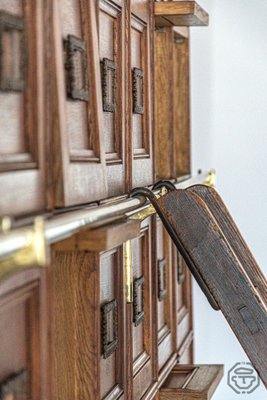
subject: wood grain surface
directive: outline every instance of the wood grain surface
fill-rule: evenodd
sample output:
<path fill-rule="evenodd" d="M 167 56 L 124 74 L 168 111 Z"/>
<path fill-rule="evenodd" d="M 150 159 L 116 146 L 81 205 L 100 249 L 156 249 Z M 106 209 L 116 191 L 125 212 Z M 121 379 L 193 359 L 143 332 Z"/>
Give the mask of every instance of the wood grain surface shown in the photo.
<path fill-rule="evenodd" d="M 173 1 L 155 2 L 155 8 L 156 26 L 166 27 L 174 25 L 175 26 L 207 26 L 209 22 L 209 18 L 208 14 L 197 2 L 192 0 L 184 1 Z"/>
<path fill-rule="evenodd" d="M 201 198 L 205 203 L 216 220 L 222 231 L 226 239 L 229 243 L 243 267 L 244 271 L 248 276 L 256 290 L 259 296 L 267 306 L 267 281 L 263 273 L 257 263 L 253 255 L 249 249 L 237 226 L 234 221 L 224 203 L 222 199 L 216 191 L 215 189 L 202 185 L 196 185 L 189 188 L 187 188 Z"/>
<path fill-rule="evenodd" d="M 184 190 L 176 190 L 157 200 L 164 215 L 168 220 L 174 230 L 177 237 L 177 244 L 182 247 L 205 281 L 209 289 L 215 298 L 223 313 L 265 385 L 267 385 L 267 312 L 265 306 L 258 297 L 257 292 L 244 272 L 242 265 L 236 256 L 216 221 L 203 201 L 192 192 Z"/>

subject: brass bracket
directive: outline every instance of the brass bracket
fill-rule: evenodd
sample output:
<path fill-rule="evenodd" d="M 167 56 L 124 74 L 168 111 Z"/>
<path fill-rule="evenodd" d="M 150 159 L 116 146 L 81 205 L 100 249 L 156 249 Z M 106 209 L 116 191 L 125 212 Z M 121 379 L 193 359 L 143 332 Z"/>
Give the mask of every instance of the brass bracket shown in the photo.
<path fill-rule="evenodd" d="M 133 278 L 132 257 L 132 245 L 131 240 L 127 240 L 123 245 L 123 253 L 124 261 L 125 275 L 126 295 L 126 302 L 129 303 L 133 303 Z"/>
<path fill-rule="evenodd" d="M 216 173 L 215 169 L 211 169 L 208 175 L 208 176 L 204 182 L 204 185 L 211 187 L 216 187 Z"/>
<path fill-rule="evenodd" d="M 26 240 L 26 245 L 22 249 L 18 251 L 6 258 L 0 261 L 0 282 L 5 279 L 12 274 L 19 271 L 32 267 L 44 267 L 47 263 L 47 248 L 45 239 L 44 228 L 44 221 L 42 217 L 36 217 L 34 221 L 33 227 L 25 230 Z M 8 220 L 7 218 L 4 226 L 3 233 L 8 234 L 7 224 Z"/>
<path fill-rule="evenodd" d="M 157 212 L 152 204 L 148 204 L 139 211 L 138 211 L 130 216 L 129 219 L 132 219 L 142 221 L 147 218 L 155 214 Z M 158 194 L 155 195 L 157 199 L 163 196 L 168 193 L 168 191 L 165 187 L 161 187 L 161 188 Z"/>

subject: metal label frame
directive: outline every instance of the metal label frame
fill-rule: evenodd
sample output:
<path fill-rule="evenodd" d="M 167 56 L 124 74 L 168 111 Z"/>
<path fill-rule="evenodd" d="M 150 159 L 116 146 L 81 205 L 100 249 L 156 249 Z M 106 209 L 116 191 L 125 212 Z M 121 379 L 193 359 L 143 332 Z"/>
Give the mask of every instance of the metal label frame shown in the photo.
<path fill-rule="evenodd" d="M 101 308 L 101 317 L 102 315 L 101 324 L 101 330 L 102 348 L 102 352 L 104 359 L 108 358 L 111 354 L 115 352 L 118 346 L 118 305 L 115 299 L 105 304 Z M 113 335 L 111 335 L 110 314 L 113 313 Z M 113 339 L 110 337 L 113 336 Z"/>
<path fill-rule="evenodd" d="M 166 261 L 164 257 L 163 259 L 159 260 L 158 261 L 158 297 L 159 301 L 163 301 L 165 299 L 167 292 L 167 286 L 166 267 Z"/>
<path fill-rule="evenodd" d="M 133 284 L 133 321 L 135 326 L 137 327 L 144 319 L 145 315 L 144 306 L 145 302 L 144 295 L 144 285 L 145 281 L 144 276 L 140 276 L 142 277 L 135 279 L 134 283 Z M 141 290 L 141 302 L 140 304 L 138 293 L 139 290 Z"/>
<path fill-rule="evenodd" d="M 83 40 L 73 35 L 68 35 L 66 40 L 64 40 L 65 60 L 67 95 L 74 100 L 89 101 L 89 85 L 88 80 L 87 57 L 86 42 Z M 79 88 L 77 80 L 77 75 L 75 57 L 77 52 L 81 53 L 82 59 L 82 63 L 81 67 L 82 73 L 82 77 L 84 84 L 84 88 Z"/>
<path fill-rule="evenodd" d="M 132 73 L 132 84 L 133 104 L 133 113 L 138 114 L 144 114 L 144 71 L 141 69 L 137 68 L 133 68 Z"/>
<path fill-rule="evenodd" d="M 106 112 L 114 113 L 116 110 L 117 87 L 117 63 L 107 58 L 103 58 L 101 62 L 102 82 L 102 89 L 103 107 L 103 111 Z M 112 84 L 110 86 L 110 79 L 112 80 Z"/>
<path fill-rule="evenodd" d="M 23 17 L 12 14 L 4 11 L 0 11 L 0 91 L 4 91 L 9 92 L 9 91 L 20 92 L 24 90 L 25 84 L 25 67 L 27 58 L 25 48 L 24 25 Z M 3 32 L 10 32 L 11 36 L 13 31 L 17 31 L 21 33 L 20 43 L 19 50 L 20 63 L 19 70 L 20 77 L 10 76 L 4 76 L 4 62 L 5 52 L 3 40 Z"/>

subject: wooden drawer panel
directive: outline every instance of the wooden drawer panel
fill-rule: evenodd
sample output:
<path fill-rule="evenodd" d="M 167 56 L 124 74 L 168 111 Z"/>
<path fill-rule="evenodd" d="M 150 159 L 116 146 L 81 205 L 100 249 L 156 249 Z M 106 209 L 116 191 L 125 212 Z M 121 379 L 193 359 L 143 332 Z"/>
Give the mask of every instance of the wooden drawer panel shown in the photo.
<path fill-rule="evenodd" d="M 152 385 L 153 381 L 153 373 L 152 350 L 153 343 L 152 338 L 151 287 L 151 237 L 150 226 L 146 224 L 140 237 L 132 241 L 133 267 L 134 296 L 132 329 L 133 373 L 133 400 L 139 400 Z"/>
<path fill-rule="evenodd" d="M 43 307 L 44 305 L 41 294 L 41 276 L 39 270 L 31 270 L 16 275 L 11 278 L 0 286 L 0 351 L 1 355 L 0 360 L 0 397 L 4 399 L 15 398 L 19 400 L 30 399 L 38 399 L 51 398 L 48 392 L 46 371 L 44 359 L 47 354 L 46 339 L 45 311 Z"/>
<path fill-rule="evenodd" d="M 125 370 L 124 366 L 123 331 L 123 325 L 124 309 L 122 279 L 123 270 L 121 248 L 108 252 L 102 254 L 100 260 L 100 295 L 101 317 L 101 341 L 100 384 L 101 399 L 122 399 L 124 387 L 124 374 Z"/>
<path fill-rule="evenodd" d="M 75 0 L 61 0 L 53 3 L 53 33 L 54 63 L 51 63 L 51 74 L 54 84 L 51 88 L 54 101 L 50 103 L 53 108 L 52 140 L 54 152 L 54 159 L 59 161 L 52 166 L 52 179 L 54 191 L 54 206 L 67 206 L 104 198 L 107 194 L 104 151 L 102 136 L 102 115 L 99 54 L 97 40 L 97 27 L 95 1 Z"/>
<path fill-rule="evenodd" d="M 151 62 L 151 40 L 152 36 L 151 25 L 151 20 L 152 16 L 151 11 L 152 3 L 146 0 L 140 1 L 133 0 L 131 7 L 132 12 L 131 17 L 131 59 L 130 72 L 132 92 L 130 100 L 130 109 L 131 121 L 129 134 L 131 146 L 132 160 L 132 186 L 145 185 L 153 183 L 153 166 L 152 143 L 152 115 L 153 109 L 151 101 L 153 93 L 153 76 Z"/>
<path fill-rule="evenodd" d="M 125 192 L 125 161 L 124 157 L 125 135 L 125 57 L 125 2 L 117 1 L 118 5 L 111 1 L 107 0 L 98 1 L 100 53 L 103 111 L 103 126 L 105 155 L 107 167 L 108 193 L 109 196 L 117 195 Z"/>
<path fill-rule="evenodd" d="M 176 301 L 176 318 L 175 316 L 176 324 L 176 342 L 179 355 L 180 355 L 180 349 L 183 345 L 186 338 L 192 329 L 192 284 L 192 280 L 190 272 L 184 260 L 174 247 L 173 249 L 174 261 L 173 260 L 174 274 L 174 285 Z"/>
<path fill-rule="evenodd" d="M 34 2 L 30 0 L 22 1 L 23 0 L 10 1 L 0 0 L 0 44 L 1 50 L 0 71 L 0 115 L 1 123 L 0 146 L 0 183 L 2 190 L 2 195 L 0 199 L 0 216 L 7 214 L 13 215 L 24 214 L 44 209 L 45 205 L 43 147 L 43 136 L 44 120 L 43 99 L 44 89 L 43 52 L 44 44 L 42 31 L 43 21 L 44 2 L 40 0 Z"/>
<path fill-rule="evenodd" d="M 157 329 L 158 351 L 158 369 L 161 370 L 164 365 L 172 355 L 173 351 L 172 324 L 172 284 L 171 286 L 172 278 L 172 270 L 171 265 L 172 261 L 171 252 L 171 244 L 170 239 L 159 218 L 157 216 L 155 225 L 156 243 L 156 272 L 157 278 L 156 282 L 157 292 L 157 309 L 158 325 Z"/>

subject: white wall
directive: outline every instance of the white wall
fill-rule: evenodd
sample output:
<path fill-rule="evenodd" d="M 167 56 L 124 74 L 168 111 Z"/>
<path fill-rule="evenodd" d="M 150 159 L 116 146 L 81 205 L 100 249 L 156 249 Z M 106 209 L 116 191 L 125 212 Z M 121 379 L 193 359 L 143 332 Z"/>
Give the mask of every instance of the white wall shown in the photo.
<path fill-rule="evenodd" d="M 199 0 L 200 4 L 210 12 L 210 26 L 206 28 L 191 28 L 191 75 L 192 105 L 192 162 L 194 174 L 200 167 L 204 170 L 214 166 L 218 176 L 217 189 L 225 201 L 252 251 L 267 276 L 267 254 L 266 250 L 267 240 L 267 4 L 266 0 Z M 226 381 L 227 371 L 237 362 L 247 361 L 245 354 L 220 312 L 213 311 L 195 284 L 194 294 L 195 328 L 196 336 L 195 361 L 201 363 L 225 363 L 225 377 L 214 397 L 214 400 L 234 400 L 238 399 L 263 400 L 266 396 L 266 390 L 263 386 L 250 395 L 237 395 L 228 387 Z"/>

